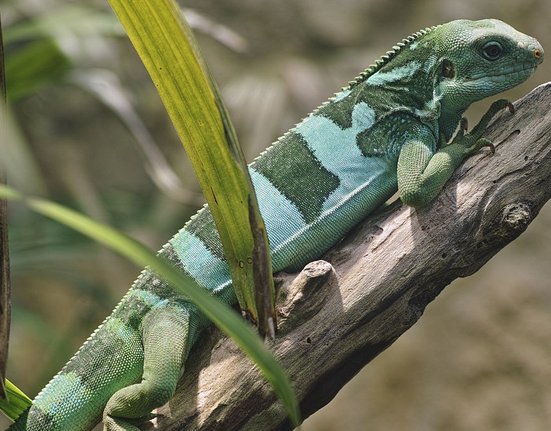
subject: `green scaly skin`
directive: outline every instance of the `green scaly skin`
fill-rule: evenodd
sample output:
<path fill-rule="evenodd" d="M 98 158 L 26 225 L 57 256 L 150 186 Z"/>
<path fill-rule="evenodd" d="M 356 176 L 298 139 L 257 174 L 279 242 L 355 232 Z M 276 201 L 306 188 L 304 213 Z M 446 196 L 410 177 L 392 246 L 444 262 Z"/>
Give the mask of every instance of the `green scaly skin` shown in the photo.
<path fill-rule="evenodd" d="M 385 56 L 281 138 L 249 166 L 269 236 L 274 271 L 298 269 L 330 248 L 355 225 L 380 206 L 398 190 L 402 200 L 409 205 L 419 208 L 434 199 L 457 167 L 467 157 L 490 143 L 481 136 L 492 117 L 509 103 L 502 100 L 495 103 L 471 133 L 466 135 L 463 127 L 456 133 L 466 109 L 474 102 L 516 86 L 528 78 L 543 60 L 543 49 L 536 40 L 497 20 L 470 21 L 459 20 L 421 31 L 400 42 Z M 105 431 L 138 431 L 136 424 L 150 417 L 151 410 L 170 400 L 190 349 L 207 323 L 194 306 L 175 293 L 146 268 L 114 311 L 34 400 L 32 405 L 9 430 L 57 431 L 88 431 L 103 418 Z M 234 304 L 236 300 L 218 236 L 207 206 L 190 220 L 159 252 L 226 303 Z"/>

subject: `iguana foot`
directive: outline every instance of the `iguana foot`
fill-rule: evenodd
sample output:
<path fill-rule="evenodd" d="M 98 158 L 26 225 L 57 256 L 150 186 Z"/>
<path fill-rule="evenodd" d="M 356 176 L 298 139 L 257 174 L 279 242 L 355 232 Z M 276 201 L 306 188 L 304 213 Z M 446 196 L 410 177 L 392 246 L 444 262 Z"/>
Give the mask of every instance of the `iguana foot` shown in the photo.
<path fill-rule="evenodd" d="M 142 322 L 143 360 L 143 374 L 140 382 L 120 389 L 111 396 L 104 410 L 104 431 L 139 431 L 137 424 L 151 418 L 151 411 L 169 401 L 172 397 L 187 355 L 190 330 L 195 325 L 190 320 L 190 314 L 179 306 L 170 304 L 154 308 L 147 313 Z"/>
<path fill-rule="evenodd" d="M 467 127 L 467 120 L 462 118 L 459 130 L 457 134 L 451 143 L 459 144 L 465 148 L 465 155 L 472 155 L 484 147 L 489 147 L 493 155 L 495 152 L 495 146 L 488 138 L 481 138 L 492 119 L 504 108 L 508 108 L 510 113 L 515 113 L 514 105 L 509 101 L 505 99 L 501 99 L 494 102 L 483 116 L 479 122 L 470 133 L 466 133 Z"/>

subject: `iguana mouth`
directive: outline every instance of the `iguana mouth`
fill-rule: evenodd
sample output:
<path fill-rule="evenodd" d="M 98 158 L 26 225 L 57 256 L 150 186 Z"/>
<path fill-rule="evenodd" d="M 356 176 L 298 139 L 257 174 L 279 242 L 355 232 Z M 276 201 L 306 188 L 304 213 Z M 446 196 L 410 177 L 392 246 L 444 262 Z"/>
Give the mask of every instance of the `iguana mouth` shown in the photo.
<path fill-rule="evenodd" d="M 515 74 L 526 74 L 526 77 L 528 77 L 534 72 L 537 67 L 537 65 L 530 62 L 525 62 L 523 63 L 514 65 L 507 69 L 499 73 L 493 74 L 481 74 L 469 76 L 465 78 L 466 80 L 473 81 L 482 79 L 487 78 L 493 81 L 498 81 L 509 77 Z"/>

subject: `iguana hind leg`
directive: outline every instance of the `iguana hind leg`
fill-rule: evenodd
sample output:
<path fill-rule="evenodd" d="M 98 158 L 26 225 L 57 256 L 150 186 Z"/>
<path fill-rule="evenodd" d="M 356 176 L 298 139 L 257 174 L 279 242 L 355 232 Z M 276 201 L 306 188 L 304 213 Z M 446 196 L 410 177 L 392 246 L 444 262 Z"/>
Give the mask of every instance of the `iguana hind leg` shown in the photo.
<path fill-rule="evenodd" d="M 150 418 L 151 411 L 169 401 L 173 395 L 188 351 L 189 331 L 189 313 L 177 306 L 169 305 L 151 310 L 142 322 L 142 326 L 144 354 L 144 365 L 142 381 L 119 390 L 110 398 L 105 408 L 103 417 L 104 431 L 140 431 L 135 424 Z"/>

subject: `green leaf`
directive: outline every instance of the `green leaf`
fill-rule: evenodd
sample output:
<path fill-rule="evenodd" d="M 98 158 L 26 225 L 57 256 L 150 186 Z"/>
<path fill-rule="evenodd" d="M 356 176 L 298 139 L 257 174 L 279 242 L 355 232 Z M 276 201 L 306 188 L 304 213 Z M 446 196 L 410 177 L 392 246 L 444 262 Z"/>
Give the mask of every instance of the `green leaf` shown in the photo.
<path fill-rule="evenodd" d="M 103 244 L 132 261 L 140 267 L 147 266 L 170 284 L 179 294 L 189 297 L 208 318 L 226 334 L 232 338 L 236 343 L 256 364 L 273 387 L 277 395 L 282 401 L 290 416 L 293 423 L 298 424 L 300 420 L 298 404 L 287 375 L 278 362 L 251 328 L 233 310 L 211 295 L 190 277 L 179 271 L 169 262 L 138 242 L 108 226 L 99 223 L 79 213 L 47 200 L 25 197 L 8 186 L 0 185 L 0 198 L 20 201 L 36 212 L 59 222 Z"/>
<path fill-rule="evenodd" d="M 44 85 L 49 84 L 62 77 L 71 68 L 71 63 L 67 56 L 61 51 L 56 43 L 51 39 L 43 39 L 31 43 L 10 55 L 6 62 L 6 72 L 9 101 L 15 101 L 34 92 Z"/>
<path fill-rule="evenodd" d="M 69 47 L 81 43 L 78 39 L 86 40 L 92 37 L 105 36 L 119 36 L 124 34 L 121 25 L 111 13 L 93 8 L 71 5 L 65 5 L 42 15 L 38 15 L 12 25 L 6 30 L 4 40 L 10 53 L 7 59 L 6 68 L 8 79 L 8 94 L 11 102 L 32 93 L 44 85 L 49 84 L 62 77 L 73 67 L 73 62 L 79 62 L 79 59 Z"/>
<path fill-rule="evenodd" d="M 0 399 L 0 410 L 10 419 L 14 421 L 29 407 L 30 407 L 32 403 L 31 399 L 27 396 L 11 382 L 7 378 L 5 381 L 5 386 L 7 398 L 5 399 Z"/>
<path fill-rule="evenodd" d="M 265 227 L 258 206 L 244 158 L 227 114 L 213 82 L 195 45 L 191 32 L 175 2 L 171 0 L 143 0 L 130 2 L 123 0 L 109 0 L 152 79 L 191 161 L 215 221 L 229 266 L 235 291 L 241 307 L 250 318 L 258 323 L 261 334 L 272 333 L 275 325 L 275 299 L 270 257 Z"/>

